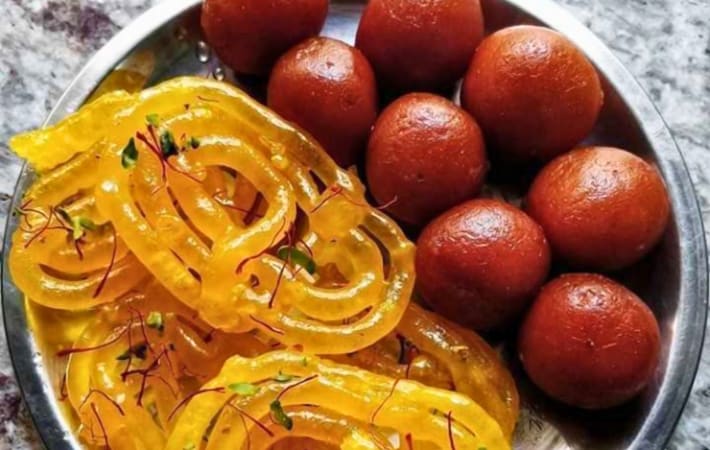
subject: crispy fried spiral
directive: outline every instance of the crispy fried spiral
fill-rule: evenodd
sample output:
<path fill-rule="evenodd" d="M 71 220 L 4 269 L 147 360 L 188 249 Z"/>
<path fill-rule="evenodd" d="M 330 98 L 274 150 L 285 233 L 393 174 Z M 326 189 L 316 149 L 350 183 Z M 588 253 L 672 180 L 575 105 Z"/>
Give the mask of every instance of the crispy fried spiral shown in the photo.
<path fill-rule="evenodd" d="M 255 356 L 269 350 L 266 344 L 250 334 L 233 335 L 214 330 L 194 318 L 192 311 L 182 305 L 157 283 L 150 282 L 138 287 L 135 292 L 113 305 L 104 307 L 88 325 L 73 347 L 64 351 L 69 357 L 66 372 L 66 393 L 82 424 L 80 434 L 88 443 L 99 446 L 107 442 L 112 449 L 162 448 L 170 428 L 168 417 L 180 400 L 216 374 L 226 359 L 235 354 Z M 150 317 L 160 317 L 158 324 L 150 322 Z M 140 428 L 140 433 L 129 432 Z"/>
<path fill-rule="evenodd" d="M 337 361 L 351 364 L 396 378 L 409 378 L 429 385 L 458 391 L 472 398 L 488 411 L 498 422 L 506 435 L 512 435 L 519 411 L 519 400 L 514 381 L 496 354 L 485 341 L 474 333 L 423 309 L 415 303 L 410 303 L 394 334 L 360 351 L 344 356 L 337 357 Z"/>
<path fill-rule="evenodd" d="M 104 95 L 56 125 L 12 138 L 11 147 L 30 162 L 40 174 L 25 194 L 10 252 L 10 267 L 15 284 L 35 303 L 58 310 L 94 313 L 81 336 L 58 354 L 66 357 L 66 394 L 80 425 L 77 433 L 89 447 L 119 450 L 163 449 L 362 449 L 507 448 L 518 412 L 518 396 L 510 375 L 482 338 L 410 303 L 414 284 L 413 247 L 394 222 L 366 202 L 363 187 L 355 175 L 337 167 L 313 140 L 231 85 L 198 78 L 177 78 L 137 94 L 116 92 Z"/>
<path fill-rule="evenodd" d="M 300 407 L 298 411 L 320 410 L 321 417 L 312 420 L 338 420 L 332 411 L 352 422 L 352 428 L 356 433 L 368 428 L 362 424 L 373 425 L 379 433 L 390 430 L 402 435 L 411 434 L 413 441 L 433 443 L 440 448 L 477 449 L 484 447 L 489 449 L 508 448 L 507 441 L 496 422 L 477 404 L 464 395 L 429 387 L 411 380 L 397 380 L 350 366 L 340 365 L 315 357 L 304 358 L 303 354 L 279 351 L 270 353 L 251 359 L 236 356 L 229 359 L 218 376 L 205 385 L 205 393 L 192 399 L 180 417 L 166 445 L 166 450 L 181 450 L 191 444 L 198 443 L 207 435 L 207 449 L 242 448 L 256 423 L 247 421 L 245 426 L 240 426 L 239 416 L 260 419 L 278 413 L 279 408 L 290 408 L 283 411 L 287 416 L 293 407 Z M 342 448 L 388 448 L 377 444 L 377 439 L 373 435 L 356 437 L 345 433 L 337 444 Z M 225 387 L 236 382 L 253 384 L 258 388 L 250 395 L 235 394 Z M 328 427 L 319 427 L 315 437 L 322 441 L 330 442 L 333 436 L 328 434 Z M 289 373 L 294 379 L 286 385 L 278 381 L 278 373 Z M 355 439 L 364 439 L 367 443 L 356 445 L 351 442 Z"/>
<path fill-rule="evenodd" d="M 178 78 L 134 96 L 106 96 L 52 128 L 17 138 L 10 144 L 28 158 L 55 142 L 65 142 L 72 149 L 86 149 L 67 163 L 44 175 L 26 197 L 33 208 L 39 207 L 29 231 L 17 234 L 11 264 L 16 283 L 34 300 L 53 307 L 80 309 L 115 298 L 127 289 L 144 267 L 179 300 L 197 311 L 211 325 L 227 331 L 244 332 L 258 328 L 287 345 L 318 353 L 345 353 L 373 343 L 393 329 L 407 305 L 413 286 L 412 246 L 392 221 L 366 203 L 362 186 L 355 176 L 338 168 L 314 142 L 232 86 L 194 78 Z M 70 211 L 79 202 L 90 205 L 93 221 L 107 223 L 129 250 L 112 270 L 103 290 L 96 295 L 100 277 L 87 254 L 74 273 L 41 257 L 68 245 L 60 229 L 53 230 L 57 239 L 37 243 L 30 240 L 46 225 L 54 225 L 39 212 L 51 217 L 51 209 L 60 204 Z M 281 244 L 305 247 L 317 265 L 334 264 L 345 282 L 337 286 L 323 286 L 299 268 L 268 253 Z M 262 215 L 251 222 L 230 212 L 238 186 L 234 174 L 242 186 L 251 187 L 266 205 Z M 199 148 L 187 148 L 165 158 L 165 136 L 189 136 L 199 141 Z M 122 151 L 131 138 L 137 147 L 136 166 L 129 169 L 122 168 Z M 146 124 L 146 116 L 160 117 L 160 125 Z M 72 279 L 75 272 L 83 275 L 80 281 Z M 96 114 L 102 114 L 103 122 L 96 123 Z M 112 236 L 95 236 L 97 242 Z"/>

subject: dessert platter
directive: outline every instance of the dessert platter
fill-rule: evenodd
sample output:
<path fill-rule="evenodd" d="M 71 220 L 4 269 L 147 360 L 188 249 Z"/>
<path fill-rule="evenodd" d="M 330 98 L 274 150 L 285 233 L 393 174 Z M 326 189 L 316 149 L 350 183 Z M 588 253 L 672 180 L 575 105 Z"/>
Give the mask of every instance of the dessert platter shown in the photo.
<path fill-rule="evenodd" d="M 27 162 L 18 183 L 6 232 L 2 277 L 2 302 L 8 341 L 17 378 L 39 433 L 48 449 L 178 450 L 261 449 L 661 449 L 666 445 L 685 404 L 700 358 L 707 307 L 707 258 L 701 219 L 689 175 L 669 130 L 637 83 L 598 39 L 550 0 L 372 0 L 368 2 L 324 0 L 170 0 L 149 9 L 96 53 L 68 88 L 41 128 L 12 137 L 8 146 Z"/>

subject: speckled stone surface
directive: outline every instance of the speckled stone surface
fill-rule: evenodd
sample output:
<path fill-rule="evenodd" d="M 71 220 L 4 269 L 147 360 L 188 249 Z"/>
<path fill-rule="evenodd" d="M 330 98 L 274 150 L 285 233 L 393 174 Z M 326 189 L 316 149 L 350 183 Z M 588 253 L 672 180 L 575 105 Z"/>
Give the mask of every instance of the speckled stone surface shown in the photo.
<path fill-rule="evenodd" d="M 639 80 L 656 104 L 672 130 L 689 166 L 706 223 L 710 225 L 710 0 L 559 0 L 603 40 Z M 8 153 L 5 143 L 12 134 L 38 125 L 83 63 L 109 38 L 143 10 L 159 0 L 0 0 L 0 9 L 4 17 L 0 26 L 0 196 L 0 221 L 3 229 L 8 204 L 20 166 L 18 160 Z M 2 333 L 0 340 L 0 450 L 9 449 L 23 450 L 41 448 L 19 395 Z M 669 447 L 673 449 L 710 449 L 710 344 L 706 342 L 700 369 L 689 402 Z"/>

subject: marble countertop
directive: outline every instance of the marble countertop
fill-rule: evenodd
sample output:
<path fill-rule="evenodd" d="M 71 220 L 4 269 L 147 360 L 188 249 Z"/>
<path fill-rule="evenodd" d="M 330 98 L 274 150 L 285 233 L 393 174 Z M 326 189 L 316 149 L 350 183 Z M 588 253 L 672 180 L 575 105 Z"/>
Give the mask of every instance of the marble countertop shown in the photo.
<path fill-rule="evenodd" d="M 558 0 L 596 33 L 606 43 L 637 78 L 656 104 L 672 130 L 689 166 L 706 223 L 710 225 L 710 1 L 704 0 Z M 0 27 L 0 97 L 2 101 L 0 112 L 0 221 L 4 230 L 5 215 L 21 163 L 8 152 L 5 142 L 12 134 L 38 125 L 81 66 L 103 43 L 142 11 L 158 0 L 0 0 L 0 8 L 6 17 Z M 4 339 L 4 332 L 0 329 L 0 428 L 0 449 L 23 450 L 41 448 L 18 392 Z M 710 449 L 710 340 L 706 340 L 699 372 L 689 401 L 670 445 L 670 449 Z M 706 232 L 710 238 L 710 226 L 706 226 Z"/>

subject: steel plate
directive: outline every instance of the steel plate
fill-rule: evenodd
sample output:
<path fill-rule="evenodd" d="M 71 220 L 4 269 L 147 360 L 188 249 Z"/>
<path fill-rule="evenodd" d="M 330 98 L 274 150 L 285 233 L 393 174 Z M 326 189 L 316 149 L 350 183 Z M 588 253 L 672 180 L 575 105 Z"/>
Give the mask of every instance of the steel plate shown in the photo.
<path fill-rule="evenodd" d="M 646 300 L 660 321 L 662 336 L 661 364 L 651 385 L 637 400 L 620 408 L 598 413 L 586 413 L 563 407 L 548 400 L 529 384 L 519 367 L 513 364 L 525 404 L 516 435 L 516 449 L 566 448 L 613 449 L 660 449 L 665 446 L 685 405 L 696 371 L 702 346 L 708 298 L 707 258 L 701 216 L 687 169 L 670 132 L 651 102 L 635 80 L 599 39 L 568 13 L 549 0 L 483 0 L 488 30 L 521 23 L 543 24 L 562 32 L 584 51 L 598 69 L 604 81 L 605 103 L 598 125 L 588 141 L 630 149 L 656 164 L 666 181 L 671 198 L 673 219 L 659 248 L 634 270 L 614 275 Z M 229 71 L 222 72 L 215 58 L 205 61 L 207 54 L 198 48 L 199 34 L 198 23 L 200 0 L 173 0 L 163 2 L 145 13 L 117 35 L 90 60 L 65 92 L 47 119 L 47 123 L 55 122 L 81 105 L 108 73 L 122 64 L 133 64 L 139 55 L 154 57 L 155 66 L 149 84 L 181 74 L 217 73 L 254 90 L 253 80 L 234 80 Z M 11 216 L 8 221 L 5 237 L 2 284 L 2 302 L 8 342 L 19 384 L 42 440 L 50 450 L 80 449 L 60 412 L 48 374 L 52 367 L 53 354 L 43 354 L 28 328 L 23 299 L 9 277 L 7 256 L 16 222 Z M 324 34 L 352 43 L 364 1 L 333 1 Z M 33 176 L 26 168 L 19 178 L 12 206 L 16 206 Z"/>

